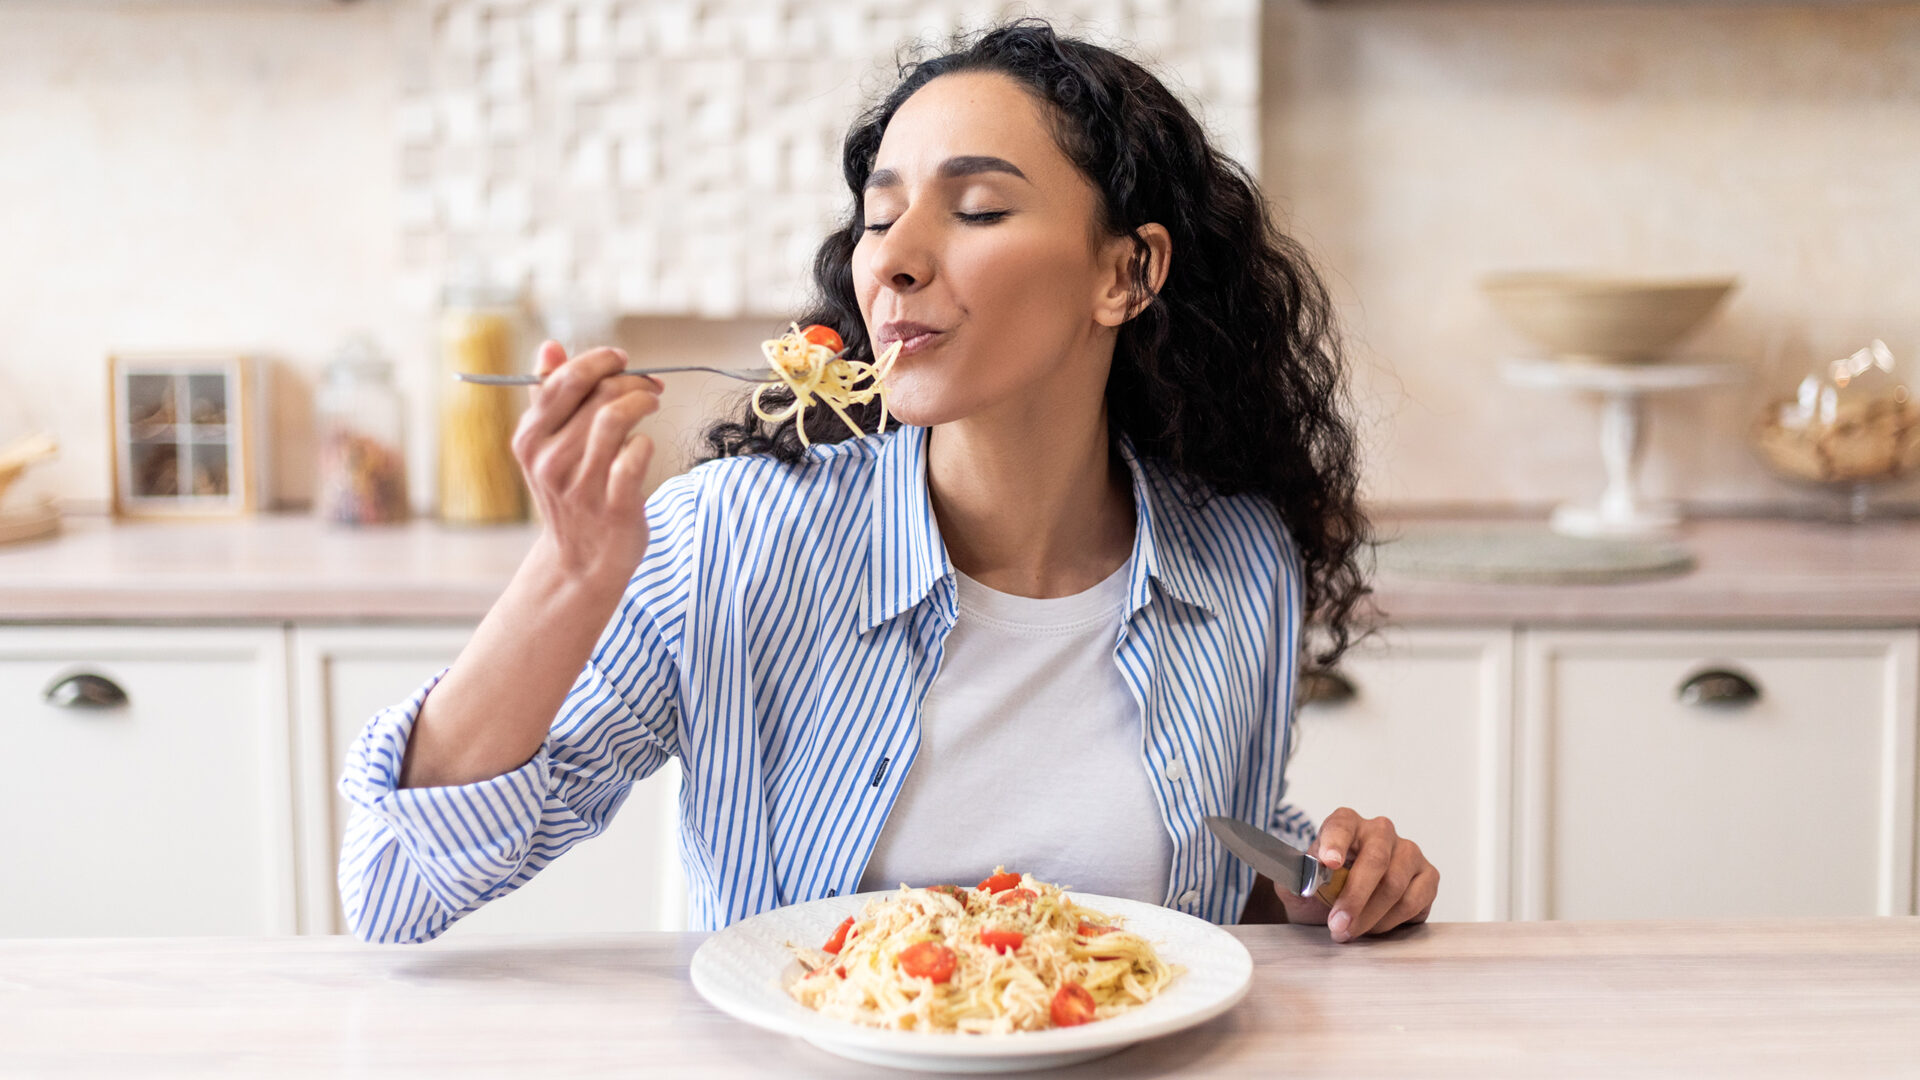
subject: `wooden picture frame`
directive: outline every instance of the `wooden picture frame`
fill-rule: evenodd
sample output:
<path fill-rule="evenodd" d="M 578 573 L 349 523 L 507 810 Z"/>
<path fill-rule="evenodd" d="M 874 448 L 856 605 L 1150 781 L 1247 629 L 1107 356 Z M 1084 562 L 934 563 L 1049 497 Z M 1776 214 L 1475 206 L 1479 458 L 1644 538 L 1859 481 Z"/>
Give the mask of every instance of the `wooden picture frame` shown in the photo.
<path fill-rule="evenodd" d="M 109 422 L 111 432 L 112 506 L 115 516 L 131 518 L 202 518 L 242 516 L 256 510 L 259 489 L 255 431 L 257 404 L 253 391 L 253 364 L 245 356 L 185 353 L 108 356 Z"/>

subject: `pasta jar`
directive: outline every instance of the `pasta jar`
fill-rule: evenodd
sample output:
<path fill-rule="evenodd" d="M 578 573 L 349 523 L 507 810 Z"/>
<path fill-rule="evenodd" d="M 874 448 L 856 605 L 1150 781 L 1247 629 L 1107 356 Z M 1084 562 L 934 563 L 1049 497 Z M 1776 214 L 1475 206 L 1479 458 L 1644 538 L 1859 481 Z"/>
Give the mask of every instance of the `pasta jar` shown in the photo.
<path fill-rule="evenodd" d="M 458 524 L 490 524 L 523 521 L 527 515 L 527 498 L 518 466 L 511 449 L 511 435 L 527 396 L 523 389 L 457 382 L 452 376 L 457 373 L 512 374 L 519 349 L 520 312 L 513 294 L 476 285 L 449 288 L 440 321 L 440 346 L 446 375 L 440 412 L 438 487 L 438 509 L 441 520 Z"/>
<path fill-rule="evenodd" d="M 368 339 L 359 336 L 343 344 L 328 365 L 316 398 L 316 430 L 319 446 L 317 509 L 323 519 L 349 525 L 383 524 L 405 520 L 409 512 L 404 444 L 404 407 L 392 380 L 393 366 Z"/>

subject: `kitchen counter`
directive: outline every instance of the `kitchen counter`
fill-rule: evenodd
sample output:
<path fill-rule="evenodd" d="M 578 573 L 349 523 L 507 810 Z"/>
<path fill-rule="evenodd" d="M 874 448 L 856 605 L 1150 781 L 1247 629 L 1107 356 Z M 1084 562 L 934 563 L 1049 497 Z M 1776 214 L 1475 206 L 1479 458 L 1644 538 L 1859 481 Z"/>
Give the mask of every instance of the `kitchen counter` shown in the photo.
<path fill-rule="evenodd" d="M 1920 1055 L 1920 918 L 1785 921 L 1435 924 L 1348 946 L 1333 945 L 1320 927 L 1231 927 L 1255 956 L 1255 981 L 1247 1000 L 1213 1022 L 1050 1075 L 1121 1080 L 1132 1077 L 1605 1076 L 1911 1076 Z M 702 934 L 467 938 L 412 946 L 367 946 L 342 938 L 0 941 L 0 1074 L 38 1076 L 477 1076 L 900 1077 L 734 1021 L 706 1005 L 689 985 L 687 967 Z"/>
<path fill-rule="evenodd" d="M 267 516 L 240 521 L 118 524 L 101 518 L 71 518 L 63 535 L 47 541 L 0 547 L 0 621 L 95 620 L 477 620 L 495 599 L 536 534 L 532 526 L 460 529 L 425 522 L 362 530 L 334 529 L 305 516 Z M 1376 582 L 1378 599 L 1387 616 L 1400 622 L 1517 623 L 1771 622 L 1832 626 L 1910 626 L 1920 622 L 1920 522 L 1900 521 L 1854 527 L 1797 521 L 1726 519 L 1692 522 L 1681 537 L 1698 558 L 1695 571 L 1676 577 L 1630 584 L 1526 586 L 1460 583 L 1382 574 Z M 1391 519 L 1378 525 L 1388 538 L 1411 522 L 1432 519 Z"/>

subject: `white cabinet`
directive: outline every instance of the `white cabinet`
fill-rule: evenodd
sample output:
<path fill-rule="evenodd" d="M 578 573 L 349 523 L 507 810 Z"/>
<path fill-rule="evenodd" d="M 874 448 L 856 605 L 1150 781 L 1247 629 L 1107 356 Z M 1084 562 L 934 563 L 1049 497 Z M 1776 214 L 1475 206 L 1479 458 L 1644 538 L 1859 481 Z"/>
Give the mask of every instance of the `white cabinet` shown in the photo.
<path fill-rule="evenodd" d="M 1553 630 L 1397 626 L 1350 652 L 1339 668 L 1354 694 L 1301 708 L 1289 772 L 1289 801 L 1320 817 L 1341 805 L 1392 819 L 1444 872 L 1436 920 L 1914 913 L 1918 633 L 1914 630 Z M 0 936 L 327 933 L 341 930 L 335 871 L 346 806 L 333 789 L 347 747 L 371 714 L 404 698 L 459 653 L 467 625 L 271 625 L 0 626 Z M 687 909 L 676 846 L 677 769 L 637 785 L 606 834 L 575 847 L 521 889 L 466 918 L 449 933 L 614 931 L 682 928 Z M 91 710 L 48 703 L 47 689 L 79 673 L 108 679 L 128 697 L 122 707 Z M 1682 702 L 1682 688 L 1737 690 L 1750 683 L 1753 701 L 1715 706 Z"/>
<path fill-rule="evenodd" d="M 302 734 L 303 930 L 319 934 L 344 930 L 334 872 L 348 805 L 333 788 L 348 748 L 372 714 L 410 696 L 428 678 L 455 659 L 471 632 L 471 627 L 300 627 L 293 632 L 298 730 Z M 575 846 L 515 892 L 491 902 L 451 927 L 447 934 L 656 930 L 685 928 L 685 894 L 676 850 L 677 765 L 672 764 L 635 787 L 605 833 Z"/>
<path fill-rule="evenodd" d="M 56 627 L 0 627 L 0 897 L 0 936 L 269 934 L 294 932 L 294 828 L 291 797 L 285 634 L 279 629 Z M 119 691 L 125 702 L 108 708 L 49 702 L 47 692 L 68 679 L 92 675 L 100 700 Z M 84 684 L 70 681 L 56 699 Z"/>
<path fill-rule="evenodd" d="M 1916 633 L 1904 631 L 1633 631 L 1528 633 L 1523 637 L 1519 877 L 1521 917 L 1584 919 L 1651 917 L 1909 914 L 1913 909 Z"/>
<path fill-rule="evenodd" d="M 1416 841 L 1443 876 L 1431 918 L 1440 921 L 1501 919 L 1508 915 L 1509 795 L 1512 783 L 1508 739 L 1512 677 L 1512 636 L 1508 631 L 1393 627 L 1348 651 L 1325 684 L 1352 696 L 1306 704 L 1299 710 L 1288 774 L 1288 801 L 1320 819 L 1343 804 L 1365 815 L 1390 817 L 1399 833 Z"/>

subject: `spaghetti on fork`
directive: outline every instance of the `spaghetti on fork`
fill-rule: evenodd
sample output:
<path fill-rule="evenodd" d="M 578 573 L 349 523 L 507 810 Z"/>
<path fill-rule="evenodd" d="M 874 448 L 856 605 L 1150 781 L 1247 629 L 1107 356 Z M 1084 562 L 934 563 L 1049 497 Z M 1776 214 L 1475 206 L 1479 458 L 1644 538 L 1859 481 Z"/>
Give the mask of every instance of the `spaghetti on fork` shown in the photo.
<path fill-rule="evenodd" d="M 762 343 L 763 354 L 780 381 L 755 388 L 751 409 L 762 420 L 775 425 L 794 418 L 802 445 L 810 445 L 805 426 L 805 411 L 818 402 L 832 410 L 856 437 L 865 435 L 846 410 L 878 399 L 880 406 L 878 433 L 884 433 L 887 421 L 884 380 L 899 357 L 901 343 L 896 341 L 873 362 L 847 358 L 839 335 L 829 327 L 815 325 L 803 329 L 792 323 L 789 332 Z M 763 403 L 763 395 L 780 384 L 793 394 L 793 401 L 771 412 Z"/>

